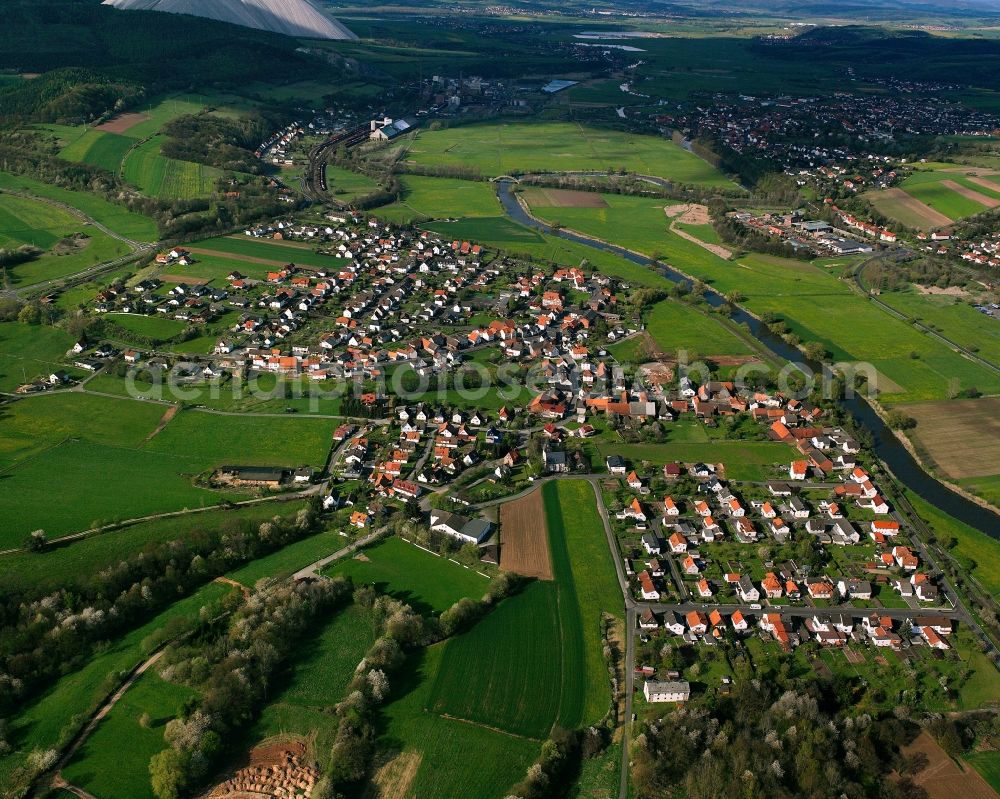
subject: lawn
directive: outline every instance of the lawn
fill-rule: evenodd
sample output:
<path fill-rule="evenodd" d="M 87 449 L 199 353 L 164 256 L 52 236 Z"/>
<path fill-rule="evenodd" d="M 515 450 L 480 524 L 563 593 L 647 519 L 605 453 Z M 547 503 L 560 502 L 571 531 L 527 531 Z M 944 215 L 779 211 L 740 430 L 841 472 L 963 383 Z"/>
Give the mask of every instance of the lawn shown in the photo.
<path fill-rule="evenodd" d="M 251 745 L 270 736 L 293 734 L 315 740 L 314 749 L 321 762 L 328 756 L 337 727 L 337 718 L 328 711 L 343 699 L 355 668 L 375 639 L 375 625 L 370 612 L 358 604 L 333 609 L 327 619 L 317 621 L 314 634 L 298 644 L 289 667 L 274 687 L 273 699 L 263 710 L 259 718 L 247 734 Z"/>
<path fill-rule="evenodd" d="M 733 188 L 733 184 L 706 162 L 666 139 L 587 127 L 576 123 L 558 122 L 511 122 L 460 126 L 452 129 L 418 131 L 406 143 L 408 160 L 424 165 L 472 167 L 489 176 L 540 171 L 567 171 L 622 170 L 661 177 L 679 182 Z"/>
<path fill-rule="evenodd" d="M 23 245 L 32 245 L 44 251 L 39 257 L 31 261 L 8 268 L 7 273 L 13 285 L 26 285 L 61 277 L 85 270 L 99 263 L 112 260 L 131 251 L 128 246 L 99 231 L 62 209 L 40 201 L 0 193 L 0 247 L 13 249 Z M 70 238 L 78 235 L 83 236 L 70 244 Z"/>
<path fill-rule="evenodd" d="M 775 477 L 771 465 L 782 464 L 787 475 L 787 464 L 797 457 L 797 451 L 785 444 L 776 442 L 718 441 L 709 443 L 670 443 L 658 445 L 600 442 L 597 446 L 602 458 L 612 454 L 619 454 L 632 463 L 647 461 L 657 466 L 676 461 L 687 463 L 698 462 L 725 464 L 725 479 L 740 481 L 762 481 Z"/>
<path fill-rule="evenodd" d="M 570 729 L 598 721 L 607 713 L 611 701 L 609 679 L 602 655 L 601 613 L 621 616 L 623 602 L 592 490 L 586 481 L 560 481 L 543 487 L 555 581 L 535 581 L 519 594 L 508 599 L 466 633 L 449 640 L 429 696 L 429 710 L 493 727 L 518 735 L 543 739 L 555 724 Z"/>
<path fill-rule="evenodd" d="M 373 584 L 379 592 L 389 594 L 409 604 L 417 611 L 423 613 L 441 613 L 460 599 L 466 597 L 479 599 L 489 587 L 488 579 L 471 570 L 423 550 L 399 538 L 390 538 L 364 551 L 363 558 L 356 557 L 338 562 L 327 569 L 329 575 L 349 575 L 357 585 Z M 335 546 L 323 554 L 330 554 L 340 547 Z M 312 562 L 307 560 L 300 567 Z"/>
<path fill-rule="evenodd" d="M 140 336 L 148 338 L 156 342 L 161 343 L 173 338 L 188 328 L 187 323 L 177 320 L 166 318 L 162 315 L 154 316 L 146 316 L 138 314 L 126 314 L 112 313 L 104 317 L 122 328 Z"/>
<path fill-rule="evenodd" d="M 133 213 L 94 194 L 72 191 L 44 183 L 28 177 L 0 172 L 0 189 L 26 193 L 62 202 L 74 207 L 121 235 L 140 241 L 155 241 L 157 237 L 156 226 L 152 219 Z"/>
<path fill-rule="evenodd" d="M 75 341 L 65 332 L 54 327 L 25 325 L 15 322 L 1 322 L 0 327 L 0 391 L 12 392 L 26 380 L 31 380 L 37 377 L 46 377 L 54 371 L 65 368 L 65 356 Z M 0 442 L 0 464 L 3 459 L 3 444 Z"/>
<path fill-rule="evenodd" d="M 424 219 L 458 217 L 464 218 L 477 217 L 495 217 L 501 210 L 493 185 L 489 183 L 445 178 L 405 175 L 400 178 L 403 189 L 400 199 L 394 204 L 377 209 L 376 215 L 389 221 L 402 222 Z"/>
<path fill-rule="evenodd" d="M 197 695 L 185 686 L 164 681 L 153 668 L 141 676 L 109 713 L 62 772 L 68 781 L 103 799 L 155 799 L 150 785 L 149 760 L 167 746 L 163 736 L 166 724 L 180 714 L 186 701 Z M 150 725 L 146 728 L 138 722 L 143 713 L 150 717 Z"/>
<path fill-rule="evenodd" d="M 0 786 L 10 769 L 22 763 L 27 754 L 35 749 L 46 750 L 58 745 L 65 730 L 100 704 L 117 683 L 117 675 L 134 669 L 145 657 L 144 640 L 177 620 L 197 616 L 201 608 L 218 601 L 233 589 L 227 586 L 212 583 L 172 605 L 144 625 L 111 642 L 107 648 L 84 665 L 56 681 L 40 699 L 10 719 L 10 740 L 15 750 L 11 754 L 0 759 Z M 114 751 L 120 756 L 123 750 L 121 746 Z"/>

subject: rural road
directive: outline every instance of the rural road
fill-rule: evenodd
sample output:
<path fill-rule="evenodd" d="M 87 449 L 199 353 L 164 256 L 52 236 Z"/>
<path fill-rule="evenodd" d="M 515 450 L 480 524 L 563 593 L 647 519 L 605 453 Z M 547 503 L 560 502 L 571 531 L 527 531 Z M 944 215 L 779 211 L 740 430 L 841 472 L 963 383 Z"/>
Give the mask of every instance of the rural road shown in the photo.
<path fill-rule="evenodd" d="M 297 580 L 317 577 L 319 573 L 324 567 L 361 549 L 376 540 L 383 534 L 384 530 L 380 529 L 327 556 L 315 562 L 293 574 L 293 580 Z"/>
<path fill-rule="evenodd" d="M 5 296 L 17 298 L 29 293 L 35 293 L 65 282 L 84 279 L 123 265 L 139 258 L 156 247 L 156 243 L 138 242 L 121 235 L 74 207 L 59 201 L 24 192 L 8 191 L 0 191 L 0 193 L 46 204 L 59 209 L 77 218 L 108 236 L 129 246 L 134 252 L 94 266 L 80 272 L 0 292 L 0 296 Z"/>
<path fill-rule="evenodd" d="M 626 611 L 625 628 L 625 698 L 622 740 L 622 757 L 620 769 L 619 799 L 628 799 L 629 754 L 634 686 L 635 636 L 636 630 L 636 605 L 632 597 L 624 567 L 599 485 L 600 476 L 591 476 L 587 478 L 593 490 L 599 515 L 603 525 L 609 548 L 614 564 Z"/>

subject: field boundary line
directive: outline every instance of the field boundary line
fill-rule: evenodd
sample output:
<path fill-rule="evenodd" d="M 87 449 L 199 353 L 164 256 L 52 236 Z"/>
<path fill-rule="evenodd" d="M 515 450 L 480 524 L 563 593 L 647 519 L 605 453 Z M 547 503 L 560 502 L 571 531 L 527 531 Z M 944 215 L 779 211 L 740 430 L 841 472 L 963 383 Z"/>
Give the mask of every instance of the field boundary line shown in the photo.
<path fill-rule="evenodd" d="M 516 733 L 479 722 L 445 713 L 437 713 L 438 716 L 448 720 L 471 725 L 513 738 L 535 742 L 541 744 L 544 740 Z"/>

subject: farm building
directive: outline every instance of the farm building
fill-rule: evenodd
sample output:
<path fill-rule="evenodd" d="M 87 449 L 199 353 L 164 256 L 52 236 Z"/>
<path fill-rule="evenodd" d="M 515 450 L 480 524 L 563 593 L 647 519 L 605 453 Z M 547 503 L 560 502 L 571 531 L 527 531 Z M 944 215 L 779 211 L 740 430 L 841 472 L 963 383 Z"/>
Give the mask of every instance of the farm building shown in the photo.
<path fill-rule="evenodd" d="M 287 470 L 282 468 L 262 466 L 223 466 L 218 470 L 216 479 L 220 482 L 226 483 L 231 485 L 270 488 L 278 488 L 286 480 Z"/>
<path fill-rule="evenodd" d="M 492 525 L 488 521 L 481 519 L 470 519 L 444 510 L 432 510 L 430 516 L 430 530 L 446 534 L 465 542 L 480 545 L 489 539 L 492 531 Z"/>

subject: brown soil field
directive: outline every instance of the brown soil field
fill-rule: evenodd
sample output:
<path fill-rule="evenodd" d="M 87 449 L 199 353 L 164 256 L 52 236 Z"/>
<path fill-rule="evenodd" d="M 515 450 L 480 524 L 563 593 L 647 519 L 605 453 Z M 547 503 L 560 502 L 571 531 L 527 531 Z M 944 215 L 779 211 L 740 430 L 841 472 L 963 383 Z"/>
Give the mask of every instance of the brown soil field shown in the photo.
<path fill-rule="evenodd" d="M 159 275 L 159 279 L 166 283 L 184 283 L 188 285 L 205 285 L 212 281 L 208 278 L 203 278 L 195 277 L 179 274 L 172 274 L 167 274 Z"/>
<path fill-rule="evenodd" d="M 148 115 L 141 113 L 126 113 L 118 116 L 96 127 L 95 130 L 112 133 L 123 134 L 140 123 L 151 119 Z"/>
<path fill-rule="evenodd" d="M 500 511 L 501 554 L 500 559 L 500 569 L 551 581 L 554 577 L 552 570 L 544 505 L 541 489 L 537 489 L 522 498 L 502 505 Z"/>
<path fill-rule="evenodd" d="M 306 242 L 291 241 L 283 239 L 265 239 L 257 239 L 256 241 L 261 241 L 275 247 L 282 247 L 290 249 L 304 249 L 312 251 L 314 246 Z M 231 239 L 245 241 L 246 236 L 233 234 L 225 237 Z"/>
<path fill-rule="evenodd" d="M 1000 205 L 1000 200 L 975 191 L 956 182 L 951 180 L 946 180 L 941 182 L 942 185 L 968 199 L 990 208 L 994 208 Z"/>
<path fill-rule="evenodd" d="M 1000 435 L 1000 396 L 976 399 L 918 403 L 904 406 L 903 411 L 917 420 L 917 427 L 907 434 L 926 450 L 927 455 L 947 476 L 956 479 L 1000 474 L 1000 462 L 995 455 Z"/>
<path fill-rule="evenodd" d="M 532 207 L 579 208 L 602 208 L 607 207 L 606 201 L 596 192 L 556 189 L 532 188 L 524 191 L 521 196 L 527 204 Z"/>
<path fill-rule="evenodd" d="M 710 218 L 707 206 L 699 204 L 680 204 L 674 205 L 666 206 L 664 210 L 667 217 L 675 220 L 684 224 L 700 225 L 710 223 Z"/>
<path fill-rule="evenodd" d="M 905 216 L 899 220 L 906 224 L 909 217 L 920 221 L 926 229 L 946 226 L 952 223 L 951 219 L 898 188 L 893 188 L 882 191 L 866 194 L 867 199 L 876 201 L 876 207 L 886 215 L 895 217 L 894 208 L 899 208 Z"/>
<path fill-rule="evenodd" d="M 922 753 L 928 757 L 929 765 L 912 777 L 914 783 L 926 790 L 931 799 L 951 799 L 959 794 L 965 799 L 997 799 L 998 795 L 986 781 L 970 766 L 964 764 L 960 767 L 927 732 L 922 732 L 912 743 L 901 750 L 906 755 Z M 894 774 L 895 779 L 899 778 L 899 774 Z"/>
<path fill-rule="evenodd" d="M 410 788 L 422 761 L 422 755 L 417 752 L 401 752 L 377 768 L 370 783 L 364 795 L 364 799 L 406 799 L 410 794 Z"/>
<path fill-rule="evenodd" d="M 991 173 L 987 176 L 968 176 L 969 181 L 994 192 L 1000 191 L 1000 182 L 986 179 L 989 176 L 996 177 L 996 173 Z"/>
<path fill-rule="evenodd" d="M 266 259 L 200 248 L 187 248 L 192 254 L 199 255 L 227 258 L 260 265 L 271 266 L 282 268 L 288 264 L 288 260 L 283 261 Z"/>

